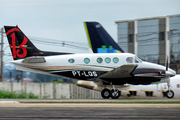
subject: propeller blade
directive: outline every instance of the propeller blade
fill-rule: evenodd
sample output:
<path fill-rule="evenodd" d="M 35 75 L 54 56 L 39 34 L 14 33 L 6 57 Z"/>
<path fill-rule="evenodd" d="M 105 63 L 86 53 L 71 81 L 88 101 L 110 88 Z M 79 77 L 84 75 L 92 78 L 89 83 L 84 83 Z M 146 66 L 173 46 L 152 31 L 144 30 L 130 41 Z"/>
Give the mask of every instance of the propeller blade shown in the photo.
<path fill-rule="evenodd" d="M 168 57 L 167 55 L 166 67 L 166 71 L 168 71 Z"/>

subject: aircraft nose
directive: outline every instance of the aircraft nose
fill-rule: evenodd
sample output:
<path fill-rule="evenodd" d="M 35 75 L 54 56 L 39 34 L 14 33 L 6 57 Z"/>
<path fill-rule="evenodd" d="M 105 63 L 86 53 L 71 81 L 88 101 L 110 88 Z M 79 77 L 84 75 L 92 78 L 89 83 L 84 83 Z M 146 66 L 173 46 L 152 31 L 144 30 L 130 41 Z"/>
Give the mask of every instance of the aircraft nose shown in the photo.
<path fill-rule="evenodd" d="M 168 71 L 166 71 L 166 75 L 169 76 L 175 76 L 176 74 L 177 73 L 173 70 L 169 68 L 168 67 Z"/>

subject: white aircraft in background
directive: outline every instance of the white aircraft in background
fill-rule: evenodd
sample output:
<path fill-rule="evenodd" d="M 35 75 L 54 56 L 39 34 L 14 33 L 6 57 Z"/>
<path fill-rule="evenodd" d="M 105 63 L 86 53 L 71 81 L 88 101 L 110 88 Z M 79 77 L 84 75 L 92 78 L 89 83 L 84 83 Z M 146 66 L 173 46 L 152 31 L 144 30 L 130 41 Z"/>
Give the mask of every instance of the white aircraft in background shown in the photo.
<path fill-rule="evenodd" d="M 97 83 L 98 87 L 102 89 L 101 94 L 103 98 L 107 98 L 118 99 L 120 95 L 120 91 L 116 88 L 127 89 L 126 84 L 137 85 L 146 85 L 150 84 L 155 83 L 167 82 L 168 86 L 167 95 L 168 98 L 172 98 L 174 96 L 174 92 L 171 90 L 170 83 L 170 77 L 176 76 L 176 72 L 166 66 L 159 65 L 143 61 L 133 54 L 127 53 L 101 53 L 103 54 L 97 53 L 76 54 L 72 53 L 49 52 L 38 50 L 17 26 L 4 26 L 14 61 L 11 63 L 15 64 L 17 70 L 28 71 L 37 73 L 53 75 L 66 77 L 79 80 L 90 81 Z"/>
<path fill-rule="evenodd" d="M 89 44 L 89 45 L 91 49 L 94 53 L 124 53 L 123 49 L 117 44 L 102 26 L 102 25 L 97 22 L 84 22 L 85 29 L 86 31 Z M 134 96 L 138 96 L 143 97 L 147 96 L 152 97 L 154 96 L 159 97 L 166 96 L 166 92 L 168 89 L 168 87 L 166 83 L 161 83 L 159 84 L 141 85 L 127 85 L 127 84 L 120 88 L 120 94 L 123 96 L 129 96 L 127 97 Z M 175 97 L 180 97 L 180 91 L 179 93 L 180 87 L 180 75 L 176 75 L 175 77 L 171 77 L 171 87 L 175 94 L 174 98 Z M 91 89 L 95 90 L 100 91 L 103 89 L 97 85 L 99 84 L 93 81 L 78 81 L 78 86 L 80 86 Z M 171 98 L 173 97 L 172 95 Z"/>
<path fill-rule="evenodd" d="M 166 97 L 166 92 L 168 89 L 167 83 L 160 83 L 158 84 L 153 84 L 145 86 L 146 85 L 132 85 L 131 84 L 130 89 L 126 90 L 127 91 L 123 90 L 122 89 L 121 94 L 122 96 L 126 96 L 130 97 L 132 96 L 141 97 L 157 97 L 159 98 Z M 180 75 L 176 74 L 178 75 L 174 75 L 176 76 L 170 78 L 171 84 L 171 91 L 172 89 L 174 93 L 174 97 L 172 98 L 180 98 Z"/>

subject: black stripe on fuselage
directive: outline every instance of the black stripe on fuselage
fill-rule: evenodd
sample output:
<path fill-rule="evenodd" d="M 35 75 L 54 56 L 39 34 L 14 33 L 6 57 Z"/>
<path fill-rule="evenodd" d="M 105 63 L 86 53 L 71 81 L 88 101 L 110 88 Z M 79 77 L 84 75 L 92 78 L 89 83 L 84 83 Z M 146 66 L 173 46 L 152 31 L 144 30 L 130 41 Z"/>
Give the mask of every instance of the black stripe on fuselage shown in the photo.
<path fill-rule="evenodd" d="M 73 79 L 82 80 L 87 80 L 94 81 L 95 80 L 100 76 L 106 73 L 106 71 L 90 71 L 92 70 L 85 71 L 73 70 L 75 71 L 70 71 L 56 72 L 54 72 L 50 73 L 56 75 L 60 76 L 69 77 Z"/>

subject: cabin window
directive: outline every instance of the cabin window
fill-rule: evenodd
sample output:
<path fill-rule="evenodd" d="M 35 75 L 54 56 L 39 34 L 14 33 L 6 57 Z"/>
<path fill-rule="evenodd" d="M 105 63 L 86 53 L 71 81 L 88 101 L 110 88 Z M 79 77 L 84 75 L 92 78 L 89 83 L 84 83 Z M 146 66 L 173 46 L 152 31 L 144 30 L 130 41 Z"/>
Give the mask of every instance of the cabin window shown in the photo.
<path fill-rule="evenodd" d="M 116 57 L 112 59 L 114 60 L 113 61 L 114 63 L 118 63 L 119 61 L 120 60 Z"/>
<path fill-rule="evenodd" d="M 177 88 L 180 88 L 180 84 L 177 84 Z"/>
<path fill-rule="evenodd" d="M 84 63 L 88 64 L 90 61 L 90 59 L 89 58 L 85 58 L 84 61 Z"/>
<path fill-rule="evenodd" d="M 129 57 L 126 59 L 127 63 L 133 63 L 133 58 L 131 57 Z"/>
<path fill-rule="evenodd" d="M 73 59 L 69 59 L 68 62 L 70 63 L 74 63 L 76 61 Z"/>
<path fill-rule="evenodd" d="M 106 63 L 110 63 L 111 61 L 112 60 L 108 57 L 104 59 L 106 60 L 105 61 Z"/>
<path fill-rule="evenodd" d="M 103 61 L 103 59 L 101 58 L 97 58 L 97 62 L 100 63 L 104 62 Z"/>

